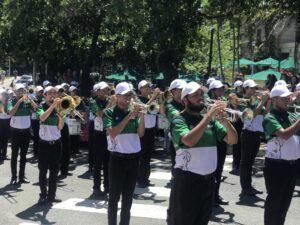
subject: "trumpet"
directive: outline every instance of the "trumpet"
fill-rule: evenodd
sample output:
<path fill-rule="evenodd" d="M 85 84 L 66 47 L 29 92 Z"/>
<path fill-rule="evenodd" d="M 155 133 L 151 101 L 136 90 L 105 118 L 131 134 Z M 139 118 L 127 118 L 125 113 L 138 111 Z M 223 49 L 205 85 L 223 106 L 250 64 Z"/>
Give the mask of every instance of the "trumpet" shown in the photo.
<path fill-rule="evenodd" d="M 83 121 L 84 121 L 84 119 L 80 112 L 75 109 L 80 103 L 81 102 L 81 98 L 78 96 L 72 96 L 65 94 L 64 93 L 64 97 L 61 100 L 59 104 L 56 109 L 58 113 L 60 113 L 64 115 L 66 115 L 72 112 L 77 116 Z"/>
<path fill-rule="evenodd" d="M 295 106 L 294 109 L 294 113 L 296 113 L 296 114 L 300 115 L 300 106 Z"/>

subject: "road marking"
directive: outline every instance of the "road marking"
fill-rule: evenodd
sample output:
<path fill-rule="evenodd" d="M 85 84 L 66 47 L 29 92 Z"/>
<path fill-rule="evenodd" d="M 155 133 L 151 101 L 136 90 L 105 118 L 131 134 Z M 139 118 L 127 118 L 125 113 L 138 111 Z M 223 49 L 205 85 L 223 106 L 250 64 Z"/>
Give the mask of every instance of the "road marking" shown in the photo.
<path fill-rule="evenodd" d="M 102 200 L 81 199 L 77 198 L 72 198 L 57 204 L 52 207 L 52 208 L 57 209 L 69 210 L 87 212 L 96 213 L 107 214 L 107 211 L 108 203 Z M 160 206 L 156 205 L 138 204 L 133 203 L 132 205 L 131 212 L 131 216 L 135 217 L 139 217 L 157 219 L 166 219 L 167 213 L 167 207 Z M 118 208 L 120 209 L 121 205 L 119 201 Z M 120 214 L 120 210 L 119 209 L 118 211 L 118 215 Z"/>
<path fill-rule="evenodd" d="M 151 171 L 150 178 L 151 179 L 166 180 L 170 180 L 171 178 L 171 172 L 163 172 L 153 171 L 152 173 Z"/>
<path fill-rule="evenodd" d="M 139 195 L 146 197 L 158 196 L 161 197 L 169 197 L 170 195 L 170 189 L 162 187 L 156 187 L 140 188 L 136 187 L 134 193 L 134 194 Z"/>

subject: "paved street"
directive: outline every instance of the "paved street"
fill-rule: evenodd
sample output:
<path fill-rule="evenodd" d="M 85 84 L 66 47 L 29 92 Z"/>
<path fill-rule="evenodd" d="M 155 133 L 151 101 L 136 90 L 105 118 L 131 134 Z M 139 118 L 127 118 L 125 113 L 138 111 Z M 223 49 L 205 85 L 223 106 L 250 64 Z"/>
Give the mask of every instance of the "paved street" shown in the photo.
<path fill-rule="evenodd" d="M 57 193 L 64 202 L 53 205 L 40 206 L 36 205 L 39 195 L 37 162 L 32 156 L 30 148 L 28 155 L 28 161 L 26 169 L 30 184 L 25 184 L 17 188 L 8 186 L 10 179 L 10 161 L 5 161 L 0 167 L 1 178 L 0 183 L 0 224 L 11 225 L 47 224 L 68 225 L 75 225 L 96 224 L 103 225 L 107 224 L 107 217 L 106 215 L 107 203 L 106 199 L 97 198 L 91 197 L 92 180 L 91 173 L 87 172 L 88 168 L 86 163 L 87 155 L 87 150 L 82 149 L 82 154 L 74 158 L 74 162 L 71 167 L 72 176 L 60 181 Z M 132 214 L 131 225 L 149 225 L 151 224 L 160 225 L 166 224 L 165 220 L 169 197 L 170 190 L 166 185 L 170 178 L 170 161 L 165 151 L 159 150 L 153 155 L 151 181 L 156 185 L 147 189 L 136 188 L 132 209 Z M 221 195 L 231 202 L 229 206 L 215 208 L 210 223 L 211 225 L 220 224 L 236 224 L 257 225 L 262 224 L 263 212 L 263 207 L 265 195 L 257 197 L 240 197 L 240 188 L 238 184 L 238 177 L 229 173 L 231 166 L 231 156 L 227 156 L 224 175 L 224 181 L 221 185 Z M 300 216 L 299 211 L 300 201 L 299 197 L 300 193 L 300 189 L 298 185 L 288 214 L 286 224 L 291 225 L 299 224 Z M 257 172 L 254 177 L 254 184 L 259 188 L 264 189 L 263 179 L 261 169 L 263 160 L 259 159 L 256 163 L 255 168 Z"/>

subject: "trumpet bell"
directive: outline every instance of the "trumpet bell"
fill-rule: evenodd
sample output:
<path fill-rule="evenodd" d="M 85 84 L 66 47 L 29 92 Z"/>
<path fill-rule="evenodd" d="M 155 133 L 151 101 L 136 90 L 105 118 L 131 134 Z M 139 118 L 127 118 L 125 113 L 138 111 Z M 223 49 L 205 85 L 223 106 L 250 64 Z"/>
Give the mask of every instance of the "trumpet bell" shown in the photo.
<path fill-rule="evenodd" d="M 254 117 L 254 113 L 252 109 L 248 108 L 246 108 L 242 113 L 242 120 L 252 120 Z"/>

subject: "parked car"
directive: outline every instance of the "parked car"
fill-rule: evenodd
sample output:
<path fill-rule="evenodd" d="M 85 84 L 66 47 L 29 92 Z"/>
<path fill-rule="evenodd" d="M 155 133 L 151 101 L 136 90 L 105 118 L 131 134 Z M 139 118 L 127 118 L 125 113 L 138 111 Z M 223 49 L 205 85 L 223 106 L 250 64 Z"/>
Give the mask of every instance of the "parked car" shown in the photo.
<path fill-rule="evenodd" d="M 22 75 L 20 79 L 15 82 L 17 83 L 21 83 L 26 85 L 27 86 L 33 85 L 33 79 L 32 75 L 28 75 L 24 74 L 26 75 Z"/>

